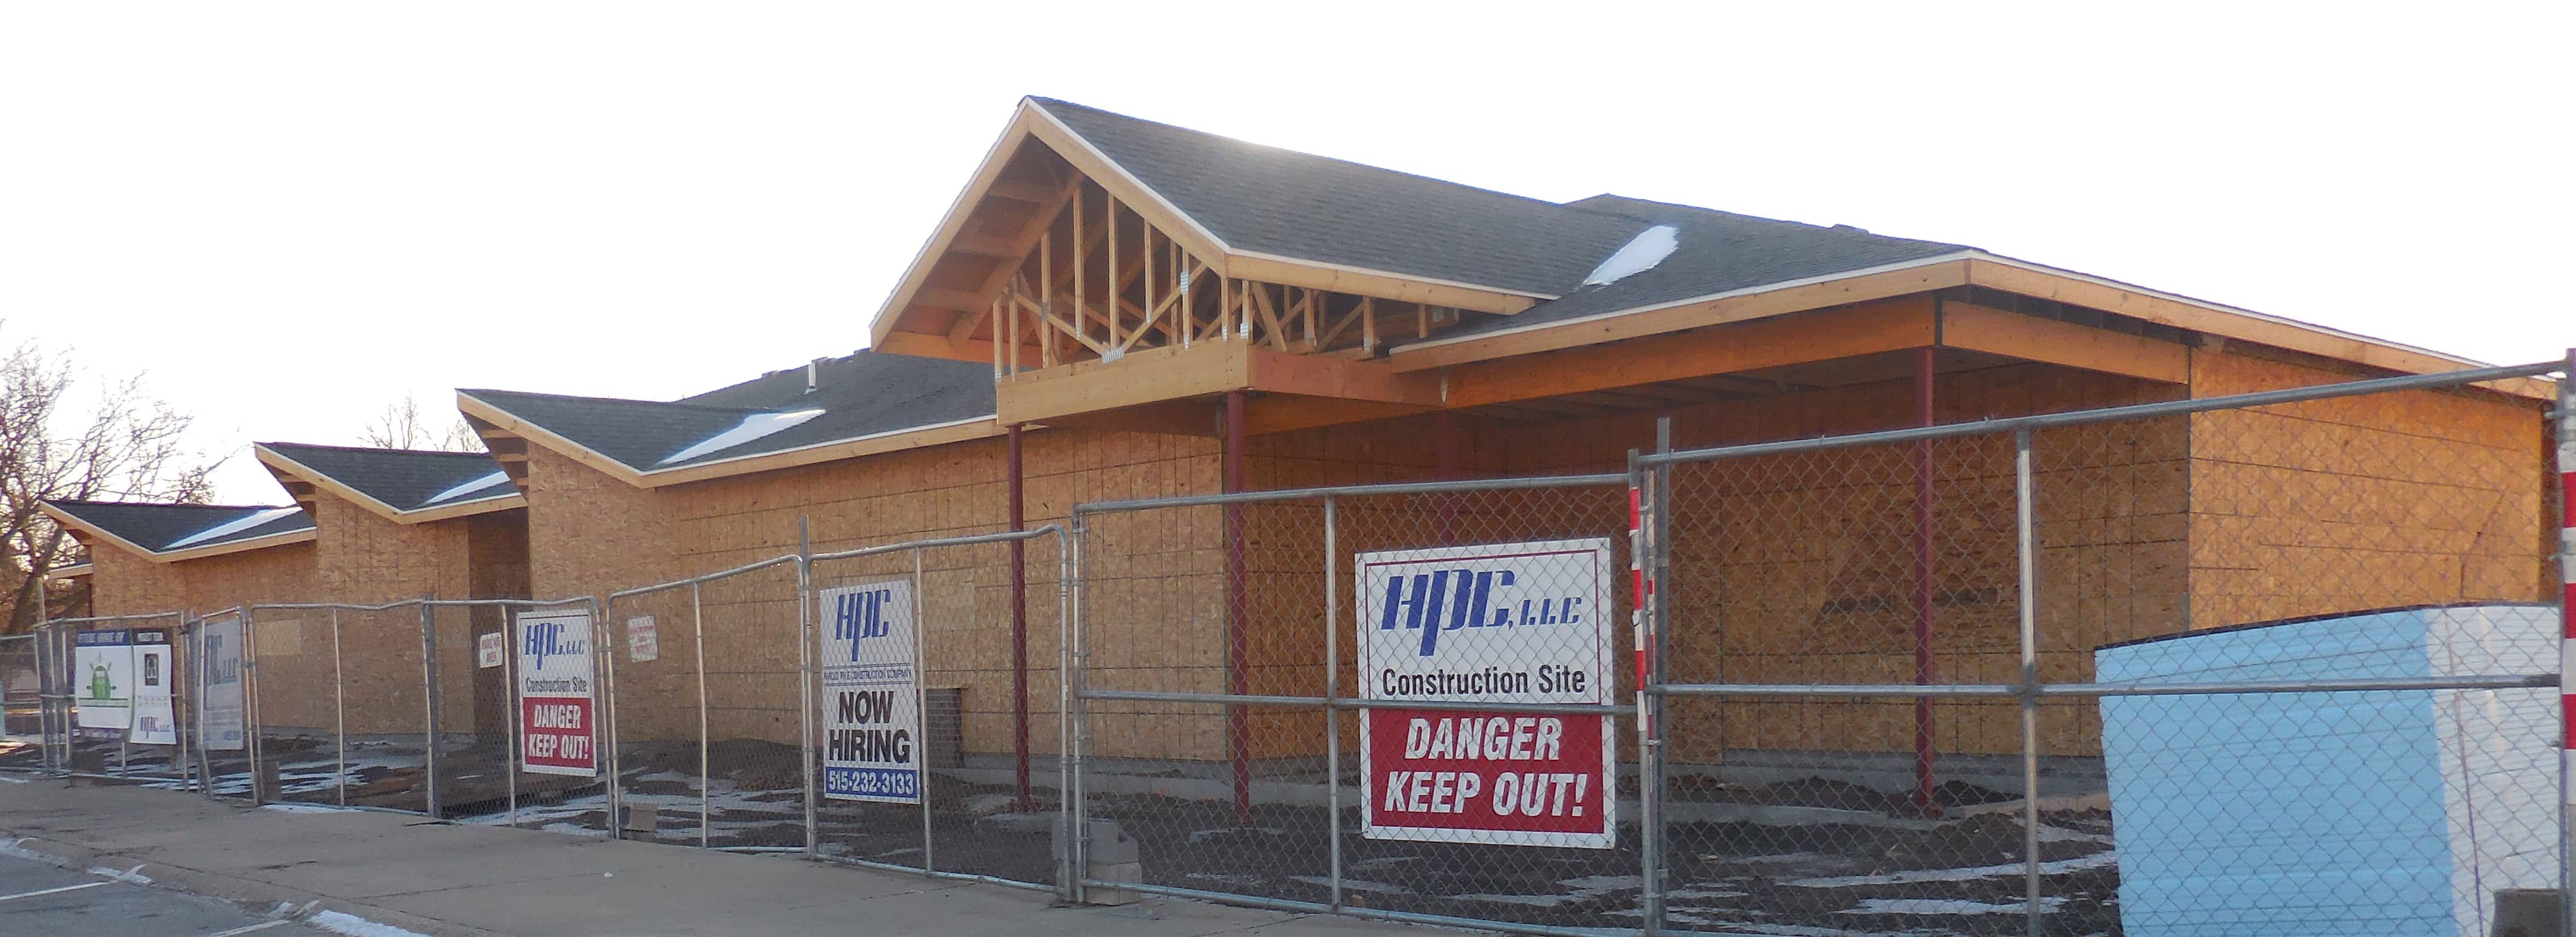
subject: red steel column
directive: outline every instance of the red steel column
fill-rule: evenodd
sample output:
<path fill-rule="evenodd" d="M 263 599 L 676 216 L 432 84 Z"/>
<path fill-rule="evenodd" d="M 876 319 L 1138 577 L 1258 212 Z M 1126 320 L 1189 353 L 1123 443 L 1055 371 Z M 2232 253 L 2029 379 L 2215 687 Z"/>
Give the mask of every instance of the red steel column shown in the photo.
<path fill-rule="evenodd" d="M 1240 696 L 1248 693 L 1248 622 L 1245 545 L 1242 505 L 1230 502 L 1224 506 L 1227 594 L 1227 693 Z M 1240 706 L 1228 706 L 1228 736 L 1235 817 L 1240 824 L 1250 822 L 1250 743 L 1246 711 Z M 1221 482 L 1226 494 L 1244 491 L 1243 449 L 1244 393 L 1239 390 L 1227 391 L 1224 401 L 1225 438 Z"/>
<path fill-rule="evenodd" d="M 1025 541 L 1014 540 L 1009 543 L 1012 616 L 1013 693 L 1015 778 L 1017 795 L 1024 806 L 1030 799 L 1028 669 L 1028 634 L 1026 608 Z M 1022 425 L 1013 423 L 1007 430 L 1007 492 L 1009 529 L 1015 532 L 1025 530 L 1024 503 Z"/>
<path fill-rule="evenodd" d="M 1459 478 L 1456 423 L 1452 411 L 1442 410 L 1434 414 L 1435 478 L 1444 481 Z M 1454 494 L 1437 496 L 1439 506 L 1436 517 L 1438 542 L 1445 545 L 1455 545 L 1456 505 Z"/>
<path fill-rule="evenodd" d="M 1922 686 L 1933 682 L 1933 577 L 1934 479 L 1932 442 L 1926 440 L 1916 443 L 1913 541 L 1914 553 L 1913 584 L 1915 683 Z M 1915 702 L 1915 806 L 1926 815 L 1937 810 L 1934 773 L 1935 753 L 1931 697 L 1918 697 Z M 1918 427 L 1934 425 L 1934 348 L 1928 346 L 1918 349 L 1915 385 Z"/>

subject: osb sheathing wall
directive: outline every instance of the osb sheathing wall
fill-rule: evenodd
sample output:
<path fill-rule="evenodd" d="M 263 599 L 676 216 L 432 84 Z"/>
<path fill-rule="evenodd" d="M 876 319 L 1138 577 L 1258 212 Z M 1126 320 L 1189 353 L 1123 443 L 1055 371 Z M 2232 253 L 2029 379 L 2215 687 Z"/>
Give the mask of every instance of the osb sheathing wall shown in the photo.
<path fill-rule="evenodd" d="M 1005 442 L 991 439 L 658 489 L 635 488 L 543 449 L 530 452 L 530 567 L 537 595 L 602 593 L 725 569 L 794 552 L 800 514 L 810 522 L 816 552 L 827 552 L 916 539 L 1000 531 L 1007 526 Z M 798 739 L 797 616 L 793 567 L 781 566 L 702 586 L 696 600 L 704 625 L 708 736 L 793 743 Z M 924 554 L 925 685 L 962 688 L 963 730 L 969 752 L 1010 751 L 1011 690 L 1008 546 L 979 545 Z M 1202 437 L 1049 428 L 1025 434 L 1025 516 L 1030 526 L 1066 522 L 1073 503 L 1217 489 L 1216 441 Z M 697 739 L 697 668 L 689 589 L 620 600 L 607 616 L 617 642 L 619 738 L 630 743 Z M 1043 754 L 1055 750 L 1058 551 L 1052 538 L 1026 546 L 1032 747 Z M 1167 630 L 1161 616 L 1136 617 L 1117 608 L 1176 599 L 1166 563 L 1140 555 L 1135 578 L 1110 577 L 1094 592 L 1094 633 L 1099 641 L 1184 647 L 1200 655 L 1224 653 L 1214 630 L 1202 639 Z M 912 557 L 906 554 L 817 565 L 817 588 L 911 575 Z M 627 620 L 647 614 L 654 619 L 660 659 L 636 662 L 624 638 Z M 1221 609 L 1214 589 L 1195 590 L 1209 611 Z M 1160 744 L 1161 734 L 1139 728 L 1137 744 Z M 1215 556 L 1174 546 L 1168 558 Z M 1124 744 L 1115 732 L 1094 745 L 1113 749 Z"/>
<path fill-rule="evenodd" d="M 275 609 L 256 612 L 262 723 L 279 732 L 328 732 L 344 718 L 347 731 L 357 735 L 420 734 L 425 721 L 422 610 L 411 606 L 382 611 Z M 513 511 L 405 525 L 326 493 L 313 504 L 318 529 L 310 549 L 316 588 L 285 601 L 377 605 L 413 599 L 526 598 L 526 557 L 523 512 Z M 507 730 L 507 699 L 499 670 L 478 670 L 474 658 L 475 635 L 500 629 L 500 608 L 444 608 L 436 610 L 440 731 L 499 735 Z"/>
<path fill-rule="evenodd" d="M 2413 391 L 2241 411 L 2208 412 L 2191 417 L 2190 624 L 2200 628 L 2365 609 L 2439 603 L 2549 600 L 2537 555 L 2547 527 L 2541 489 L 2532 482 L 2548 471 L 2542 403 L 2475 391 Z M 2336 364 L 2250 346 L 2231 346 L 2224 352 L 2194 355 L 2194 396 L 2215 396 L 2356 378 Z"/>
<path fill-rule="evenodd" d="M 2041 432 L 2035 440 L 2043 678 L 2089 680 L 2091 650 L 2105 643 L 2262 618 L 2422 601 L 2533 595 L 2538 565 L 2537 412 L 2479 395 L 2430 394 L 2396 413 L 2355 401 L 2343 408 L 2337 445 L 2385 450 L 2368 480 L 2403 470 L 2496 479 L 2476 496 L 2477 533 L 2418 522 L 2413 564 L 2450 562 L 2448 579 L 2340 575 L 2258 608 L 2192 592 L 2215 576 L 2244 575 L 2246 543 L 2283 557 L 2282 545 L 2229 532 L 2249 510 L 2218 481 L 2264 465 L 2206 452 L 2212 436 L 2291 438 L 2221 425 L 2282 417 L 2220 414 Z M 1676 469 L 1670 672 L 1684 680 L 1908 682 L 1913 678 L 1913 445 L 1714 462 Z M 792 550 L 796 515 L 812 517 L 818 550 L 1000 528 L 1004 501 L 999 439 L 646 492 L 540 451 L 532 462 L 539 593 L 591 592 L 708 571 Z M 1095 517 L 1089 544 L 1092 687 L 1209 692 L 1225 688 L 1224 511 L 1191 508 Z M 2011 441 L 1999 435 L 1933 445 L 1933 642 L 1936 680 L 2009 683 L 2018 671 Z M 1613 489 L 1345 501 L 1337 564 L 1343 615 L 1352 614 L 1350 557 L 1369 550 L 1552 537 L 1610 536 L 1624 565 L 1625 493 Z M 1250 693 L 1321 693 L 1321 517 L 1313 504 L 1244 507 Z M 797 730 L 791 570 L 708 587 L 710 736 L 792 741 Z M 925 557 L 930 684 L 964 687 L 968 751 L 1008 749 L 1007 572 L 1000 547 Z M 1027 434 L 1029 523 L 1059 520 L 1075 502 L 1217 491 L 1221 458 L 1214 438 L 1052 428 Z M 1676 759 L 1715 763 L 1730 749 L 1904 752 L 1913 746 L 1912 702 L 1683 703 L 1674 714 Z M 1254 438 L 1246 459 L 1253 489 L 1417 480 L 1437 474 L 1437 439 L 1427 416 Z M 1674 410 L 1678 444 L 1693 447 L 1886 429 L 1914 421 L 1911 383 L 1893 381 Z M 1653 440 L 1653 414 L 1529 426 L 1458 416 L 1454 470 L 1467 475 L 1613 471 Z M 2183 387 L 2037 364 L 1942 375 L 1935 416 L 1943 422 L 2177 399 Z M 626 739 L 695 738 L 693 659 L 684 652 L 685 593 L 614 613 L 652 612 L 661 622 L 661 665 L 620 662 Z M 1218 759 L 1226 749 L 1226 719 L 1213 708 L 1095 704 L 1092 751 L 1106 757 Z M 1053 751 L 1055 556 L 1051 545 L 1032 544 L 1029 563 L 1034 748 Z M 1946 753 L 2003 753 L 2019 749 L 2014 706 L 1945 701 L 1934 708 L 1937 746 Z M 2291 371 L 2248 350 L 2195 350 L 2200 395 L 2352 378 L 2325 370 Z M 2259 530 L 2320 530 L 2415 498 L 2394 488 L 2358 499 L 2261 499 L 2275 514 Z M 1255 709 L 1248 721 L 1254 758 L 1314 755 L 1320 747 L 1320 715 Z M 2051 754 L 2096 754 L 2098 730 L 2087 706 L 2050 707 L 2041 741 Z M 2337 474 L 2306 463 L 2272 466 L 2278 486 L 2353 492 Z M 820 586 L 910 574 L 909 557 L 823 569 Z M 2351 547 L 2298 546 L 2316 562 Z M 1359 686 L 1345 642 L 1343 693 Z M 2402 524 L 2360 533 L 2390 543 Z M 2442 427 L 2409 433 L 2408 419 Z"/>
<path fill-rule="evenodd" d="M 1913 673 L 1913 515 L 1915 448 L 1903 445 L 1696 464 L 1676 468 L 1669 673 L 1677 681 L 1909 683 Z M 2180 418 L 2048 433 L 2037 440 L 2043 618 L 2054 623 L 2042 656 L 2050 678 L 2086 679 L 2092 646 L 2176 629 L 2183 595 L 2186 437 Z M 1936 677 L 1949 682 L 2004 682 L 2018 674 L 2011 441 L 2006 436 L 1934 446 L 1933 627 Z M 1596 488 L 1344 500 L 1339 541 L 1344 693 L 1356 692 L 1351 556 L 1371 550 L 1552 538 L 1610 537 L 1620 567 L 1627 563 L 1625 489 Z M 1321 521 L 1314 506 L 1247 508 L 1255 649 L 1251 693 L 1321 693 Z M 1727 748 L 1904 751 L 1912 745 L 1912 704 L 1730 702 L 1676 704 L 1674 758 L 1714 763 Z M 1888 429 L 1916 420 L 1911 382 L 1893 381 L 1671 410 L 1678 446 L 1701 447 Z M 1655 413 L 1528 426 L 1459 417 L 1453 458 L 1464 475 L 1624 472 L 1627 449 L 1652 449 Z M 1428 417 L 1332 431 L 1256 441 L 1251 451 L 1256 488 L 1430 478 L 1437 454 Z M 1943 375 L 1935 395 L 1935 418 L 1948 422 L 2176 399 L 2182 387 L 2036 364 Z M 1944 751 L 2017 751 L 2017 709 L 1945 703 L 1934 711 Z M 1319 717 L 1281 715 L 1254 730 L 1255 757 L 1320 754 Z M 1623 578 L 1613 582 L 1612 621 L 1624 621 L 1632 596 Z M 1616 698 L 1634 692 L 1630 668 L 1616 666 Z"/>

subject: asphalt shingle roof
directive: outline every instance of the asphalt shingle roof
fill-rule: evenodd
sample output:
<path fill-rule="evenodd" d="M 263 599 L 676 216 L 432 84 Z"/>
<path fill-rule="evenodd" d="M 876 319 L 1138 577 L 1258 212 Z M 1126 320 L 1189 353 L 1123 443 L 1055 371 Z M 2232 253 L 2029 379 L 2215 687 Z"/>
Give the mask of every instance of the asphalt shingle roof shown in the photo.
<path fill-rule="evenodd" d="M 639 471 L 675 468 L 989 416 L 996 411 L 990 366 L 981 363 L 863 351 L 847 357 L 824 360 L 816 365 L 817 390 L 806 394 L 806 367 L 800 366 L 676 401 L 661 402 L 474 389 L 461 391 Z M 742 425 L 748 416 L 816 410 L 824 412 L 788 429 L 666 464 L 662 460 Z"/>
<path fill-rule="evenodd" d="M 515 494 L 515 486 L 503 475 L 501 465 L 486 454 L 329 446 L 289 443 L 261 443 L 263 447 L 404 512 Z M 492 480 L 460 492 L 458 486 L 484 479 Z M 430 500 L 444 493 L 449 497 Z"/>
<path fill-rule="evenodd" d="M 267 522 L 221 536 L 185 544 L 185 550 L 313 529 L 311 516 L 291 506 L 232 506 L 68 500 L 52 500 L 45 503 L 128 542 L 156 552 L 165 552 L 188 537 L 266 512 L 285 511 L 294 512 Z"/>
<path fill-rule="evenodd" d="M 1648 226 L 1638 220 L 1371 166 L 1245 142 L 1051 99 L 1034 98 L 1036 104 L 1235 249 L 1550 296 L 1570 291 L 1598 262 Z"/>
<path fill-rule="evenodd" d="M 1605 285 L 1579 288 L 1511 316 L 1474 319 L 1432 337 L 1436 341 L 1646 307 L 1727 292 L 1844 273 L 1971 250 L 1962 245 L 1884 236 L 1846 225 L 1827 227 L 1603 194 L 1568 204 L 1568 208 L 1617 214 L 1647 225 L 1670 225 L 1677 229 L 1677 248 L 1657 266 Z M 1596 265 L 1607 253 L 1588 262 Z"/>

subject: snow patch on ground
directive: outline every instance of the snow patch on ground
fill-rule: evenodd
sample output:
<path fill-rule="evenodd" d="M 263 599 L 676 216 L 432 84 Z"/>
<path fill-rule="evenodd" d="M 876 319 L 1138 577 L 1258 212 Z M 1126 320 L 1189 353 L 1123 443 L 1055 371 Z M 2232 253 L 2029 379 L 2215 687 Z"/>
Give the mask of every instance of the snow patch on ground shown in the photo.
<path fill-rule="evenodd" d="M 384 924 L 336 911 L 322 911 L 307 919 L 305 923 L 319 929 L 348 937 L 428 937 L 417 932 Z"/>
<path fill-rule="evenodd" d="M 263 805 L 258 809 L 273 812 L 307 814 L 320 814 L 354 812 L 346 808 L 314 804 L 294 803 L 271 803 Z"/>
<path fill-rule="evenodd" d="M 1786 881 L 1781 885 L 1808 888 L 1840 888 L 1844 887 L 1966 881 L 1997 876 L 2025 874 L 2029 868 L 2020 862 L 2000 865 L 1958 868 L 1913 870 L 1877 875 L 1809 878 Z M 2041 875 L 2056 875 L 2115 865 L 2116 852 L 2107 850 L 2081 857 L 2038 863 Z"/>
<path fill-rule="evenodd" d="M 1343 890 L 1387 894 L 1408 895 L 1414 893 L 1413 890 L 1399 886 L 1356 879 L 1345 878 L 1340 882 Z M 1331 888 L 1331 879 L 1324 876 L 1292 876 L 1294 880 L 1308 884 L 1327 888 Z"/>
<path fill-rule="evenodd" d="M 1551 908 L 1568 903 L 1582 901 L 1620 891 L 1642 888 L 1642 876 L 1606 876 L 1596 875 L 1563 880 L 1558 883 L 1571 891 L 1549 895 L 1517 895 L 1479 894 L 1459 895 L 1454 897 L 1463 900 L 1476 900 Z"/>
<path fill-rule="evenodd" d="M 1956 899 L 1897 898 L 1893 899 L 1863 899 L 1859 907 L 1840 912 L 1850 914 L 1959 915 L 1988 914 L 2022 914 L 2025 910 L 2025 903 L 1998 904 Z M 2066 900 L 2059 896 L 2043 896 L 2041 902 L 2042 912 L 2052 912 Z"/>
<path fill-rule="evenodd" d="M 23 845 L 25 838 L 6 842 L 0 842 L 0 856 L 5 856 L 39 862 L 45 864 L 59 866 L 64 864 L 64 860 L 60 857 L 27 849 Z"/>
<path fill-rule="evenodd" d="M 129 869 L 120 871 L 107 867 L 92 867 L 86 870 L 90 874 L 139 885 L 148 885 L 153 882 L 152 878 L 140 874 L 139 870 L 145 865 L 139 864 Z"/>

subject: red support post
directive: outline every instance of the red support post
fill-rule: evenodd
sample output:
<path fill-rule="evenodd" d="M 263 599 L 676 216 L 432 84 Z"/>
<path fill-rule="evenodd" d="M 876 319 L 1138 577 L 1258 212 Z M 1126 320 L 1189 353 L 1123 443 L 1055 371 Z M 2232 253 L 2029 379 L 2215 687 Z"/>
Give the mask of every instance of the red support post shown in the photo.
<path fill-rule="evenodd" d="M 1245 532 L 1242 505 L 1230 502 L 1224 506 L 1227 594 L 1227 693 L 1235 695 L 1248 695 L 1248 623 Z M 1250 744 L 1247 714 L 1242 706 L 1228 706 L 1228 737 L 1235 817 L 1238 823 L 1250 822 Z M 1243 449 L 1244 395 L 1240 390 L 1227 391 L 1224 400 L 1225 439 L 1221 483 L 1226 494 L 1244 491 Z"/>
<path fill-rule="evenodd" d="M 1452 411 L 1443 410 L 1434 414 L 1435 479 L 1444 481 L 1459 478 L 1456 422 Z M 1437 495 L 1436 534 L 1439 544 L 1456 545 L 1456 495 Z"/>
<path fill-rule="evenodd" d="M 1014 767 L 1017 796 L 1023 808 L 1030 804 L 1030 718 L 1028 684 L 1028 633 L 1026 607 L 1025 541 L 1015 539 L 1009 543 L 1012 622 L 1014 745 Z M 1009 529 L 1014 532 L 1025 530 L 1022 425 L 1013 423 L 1007 431 L 1007 492 Z"/>
<path fill-rule="evenodd" d="M 1912 589 L 1915 683 L 1923 686 L 1933 682 L 1934 471 L 1932 441 L 1924 440 L 1916 443 L 1913 547 L 1914 561 Z M 1927 816 L 1940 810 L 1935 797 L 1935 739 L 1931 697 L 1915 698 L 1915 807 Z M 1928 346 L 1918 349 L 1915 382 L 1917 426 L 1934 426 L 1935 348 Z"/>

